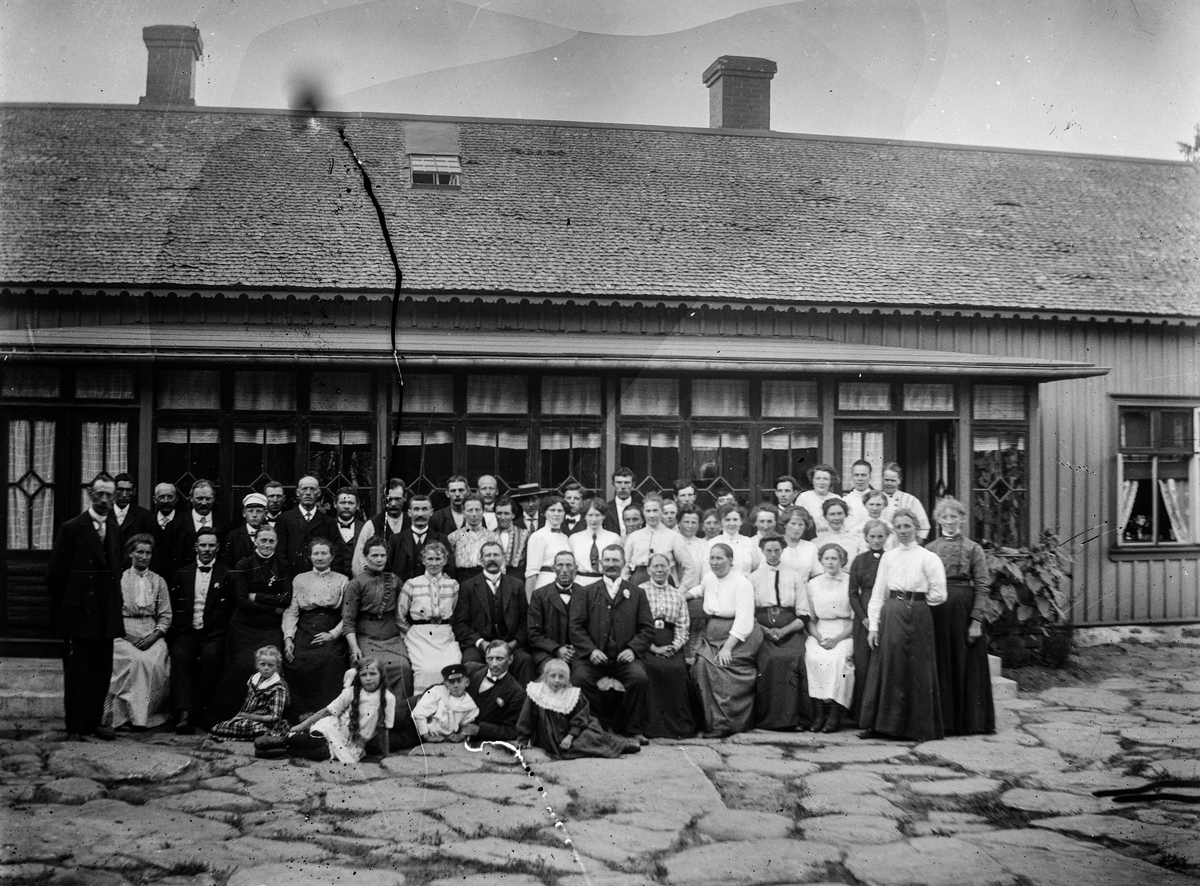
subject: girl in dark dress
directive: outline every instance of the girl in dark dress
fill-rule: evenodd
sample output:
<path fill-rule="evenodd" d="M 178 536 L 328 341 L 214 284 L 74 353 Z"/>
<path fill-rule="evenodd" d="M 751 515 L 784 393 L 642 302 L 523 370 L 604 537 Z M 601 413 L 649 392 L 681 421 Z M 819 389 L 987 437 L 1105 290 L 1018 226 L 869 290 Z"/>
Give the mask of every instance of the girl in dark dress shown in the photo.
<path fill-rule="evenodd" d="M 341 692 L 345 673 L 349 666 L 348 646 L 343 634 L 343 594 L 349 579 L 331 569 L 333 558 L 331 542 L 323 538 L 315 538 L 310 542 L 308 552 L 313 569 L 294 577 L 291 603 L 282 618 L 284 648 L 291 698 L 292 712 L 297 720 L 321 709 Z"/>
<path fill-rule="evenodd" d="M 277 534 L 272 527 L 264 526 L 256 533 L 254 554 L 241 560 L 230 574 L 237 604 L 227 630 L 225 664 L 212 708 L 213 720 L 227 720 L 237 713 L 245 696 L 246 681 L 256 672 L 255 651 L 266 646 L 283 648 L 282 615 L 291 603 L 292 583 L 288 568 L 276 554 Z"/>
<path fill-rule="evenodd" d="M 992 733 L 995 727 L 994 711 L 984 623 L 984 607 L 989 591 L 990 575 L 982 548 L 962 535 L 962 526 L 966 519 L 966 509 L 958 500 L 946 496 L 935 507 L 934 518 L 939 527 L 939 536 L 925 548 L 940 557 L 945 567 L 947 582 L 947 603 L 932 610 L 937 654 L 938 676 L 942 710 L 946 732 L 950 734 Z"/>
<path fill-rule="evenodd" d="M 851 709 L 851 714 L 857 723 L 860 714 L 863 692 L 865 688 L 872 652 L 868 639 L 868 608 L 877 574 L 879 565 L 890 530 L 881 520 L 869 520 L 862 528 L 868 549 L 857 556 L 851 566 L 849 574 L 850 601 L 855 617 L 853 640 L 854 644 L 855 686 Z"/>
<path fill-rule="evenodd" d="M 571 686 L 569 667 L 559 658 L 550 658 L 544 663 L 540 680 L 527 685 L 527 698 L 517 723 L 518 745 L 524 747 L 538 746 L 555 759 L 574 759 L 582 757 L 599 757 L 614 758 L 641 750 L 637 739 L 628 739 L 606 731 L 592 713 L 579 688 Z"/>

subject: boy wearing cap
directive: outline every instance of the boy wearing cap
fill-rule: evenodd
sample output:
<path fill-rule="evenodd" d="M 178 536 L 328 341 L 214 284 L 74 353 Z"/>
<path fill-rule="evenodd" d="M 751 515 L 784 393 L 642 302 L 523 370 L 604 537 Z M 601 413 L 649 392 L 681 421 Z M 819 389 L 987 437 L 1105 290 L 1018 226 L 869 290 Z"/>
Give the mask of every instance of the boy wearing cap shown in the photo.
<path fill-rule="evenodd" d="M 267 510 L 267 500 L 264 494 L 250 493 L 243 498 L 243 522 L 228 534 L 222 553 L 221 562 L 228 568 L 232 569 L 242 560 L 255 552 L 255 538 L 258 530 L 265 522 Z"/>
<path fill-rule="evenodd" d="M 452 664 L 442 668 L 443 683 L 430 687 L 412 708 L 412 724 L 420 741 L 437 743 L 461 741 L 475 733 L 478 727 L 473 724 L 480 711 L 467 691 L 469 681 L 466 669 L 462 664 Z"/>

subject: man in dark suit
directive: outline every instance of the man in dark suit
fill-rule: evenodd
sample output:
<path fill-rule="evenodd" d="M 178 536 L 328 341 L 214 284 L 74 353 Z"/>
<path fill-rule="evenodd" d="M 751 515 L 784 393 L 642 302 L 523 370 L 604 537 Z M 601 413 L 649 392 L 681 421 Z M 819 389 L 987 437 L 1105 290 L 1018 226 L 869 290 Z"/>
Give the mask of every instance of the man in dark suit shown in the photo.
<path fill-rule="evenodd" d="M 264 495 L 267 501 L 267 507 L 263 525 L 268 525 L 274 528 L 276 522 L 283 513 L 286 500 L 286 494 L 283 484 L 278 481 L 270 480 L 264 487 Z"/>
<path fill-rule="evenodd" d="M 571 535 L 586 529 L 586 525 L 582 508 L 585 496 L 583 488 L 580 483 L 572 481 L 562 488 L 562 494 L 566 507 L 566 514 L 561 529 L 564 534 Z"/>
<path fill-rule="evenodd" d="M 168 574 L 172 575 L 192 559 L 198 530 L 204 527 L 211 527 L 216 531 L 219 539 L 224 538 L 225 528 L 214 513 L 215 501 L 215 488 L 211 481 L 199 479 L 193 483 L 189 496 L 190 508 L 183 509 L 183 513 L 177 514 L 172 523 L 171 544 L 174 554 L 174 561 Z"/>
<path fill-rule="evenodd" d="M 137 534 L 150 534 L 153 538 L 157 522 L 151 511 L 136 504 L 136 486 L 130 474 L 124 472 L 117 475 L 114 479 L 116 491 L 114 500 L 113 515 L 120 528 L 120 533 L 123 550 L 124 543 Z"/>
<path fill-rule="evenodd" d="M 527 640 L 528 648 L 532 654 L 535 674 L 539 672 L 545 661 L 555 656 L 570 665 L 575 655 L 575 648 L 571 643 L 569 612 L 570 602 L 575 595 L 583 595 L 584 587 L 575 583 L 577 571 L 575 558 L 570 552 L 560 552 L 554 558 L 555 583 L 535 589 L 529 602 Z"/>
<path fill-rule="evenodd" d="M 479 710 L 476 720 L 463 729 L 477 741 L 515 741 L 517 733 L 516 725 L 527 695 L 522 684 L 510 671 L 512 660 L 509 645 L 501 640 L 494 640 L 487 645 L 485 655 L 487 667 L 479 670 L 469 679 L 468 692 Z"/>
<path fill-rule="evenodd" d="M 614 499 L 608 502 L 608 513 L 605 518 L 603 527 L 624 537 L 630 533 L 625 526 L 623 515 L 624 510 L 631 505 L 640 503 L 640 497 L 634 491 L 634 473 L 627 467 L 620 467 L 612 474 L 612 481 L 614 489 Z"/>
<path fill-rule="evenodd" d="M 520 485 L 510 493 L 509 498 L 519 507 L 521 512 L 515 515 L 515 524 L 526 530 L 529 535 L 541 527 L 541 516 L 539 509 L 541 490 L 538 483 L 526 483 Z"/>
<path fill-rule="evenodd" d="M 447 537 L 432 530 L 429 524 L 433 504 L 427 495 L 414 495 L 410 499 L 406 526 L 399 533 L 392 536 L 388 543 L 388 556 L 386 569 L 395 573 L 402 584 L 425 570 L 421 557 L 425 546 L 432 541 L 442 542 L 450 553 L 450 559 L 444 571 L 448 577 L 455 577 L 453 555 Z"/>
<path fill-rule="evenodd" d="M 497 524 L 494 532 L 506 552 L 505 563 L 507 572 L 518 577 L 524 575 L 527 542 L 531 531 L 515 523 L 516 505 L 507 495 L 496 502 L 495 513 Z"/>
<path fill-rule="evenodd" d="M 278 538 L 278 556 L 282 557 L 293 576 L 310 570 L 309 545 L 313 538 L 323 538 L 332 542 L 335 536 L 340 537 L 336 527 L 336 520 L 319 508 L 320 494 L 319 480 L 312 476 L 305 476 L 298 481 L 296 489 L 297 507 L 282 514 L 274 523 Z"/>
<path fill-rule="evenodd" d="M 51 598 L 53 619 L 63 642 L 65 726 L 70 740 L 80 740 L 87 734 L 110 740 L 115 736 L 110 728 L 100 725 L 113 667 L 113 641 L 124 634 L 120 580 L 124 565 L 119 528 L 111 513 L 116 485 L 101 474 L 89 487 L 90 508 L 61 526 L 46 573 L 46 583 Z"/>
<path fill-rule="evenodd" d="M 353 577 L 352 570 L 353 556 L 357 541 L 366 523 L 359 515 L 359 501 L 357 491 L 351 487 L 343 487 L 338 490 L 335 502 L 334 515 L 336 523 L 336 534 L 330 540 L 333 546 L 334 558 L 332 568 L 337 572 L 349 578 Z"/>
<path fill-rule="evenodd" d="M 381 537 L 388 543 L 394 535 L 398 535 L 407 524 L 405 513 L 405 486 L 403 481 L 397 478 L 390 478 L 384 490 L 384 510 L 367 520 L 361 530 L 355 545 L 351 565 L 351 573 L 358 576 L 365 568 L 364 547 L 367 541 L 375 537 Z"/>
<path fill-rule="evenodd" d="M 257 493 L 248 493 L 243 500 L 243 522 L 228 532 L 222 547 L 221 562 L 232 570 L 243 559 L 255 553 L 255 539 L 257 532 L 265 523 L 267 502 L 264 495 Z"/>
<path fill-rule="evenodd" d="M 484 572 L 461 583 L 454 612 L 453 627 L 456 639 L 462 650 L 462 661 L 469 665 L 485 662 L 485 652 L 496 639 L 505 642 L 511 654 L 513 674 L 523 687 L 532 679 L 532 659 L 526 650 L 528 607 L 523 580 L 504 574 L 504 550 L 498 542 L 488 540 L 479 550 Z"/>
<path fill-rule="evenodd" d="M 152 533 L 155 539 L 154 555 L 151 562 L 151 570 L 165 579 L 173 574 L 173 570 L 176 560 L 174 546 L 174 521 L 180 518 L 181 513 L 177 507 L 178 493 L 175 486 L 169 483 L 160 483 L 155 486 L 154 497 L 155 513 Z"/>
<path fill-rule="evenodd" d="M 620 578 L 625 564 L 624 550 L 618 545 L 610 545 L 601 552 L 603 579 L 572 598 L 570 608 L 570 636 L 576 651 L 571 670 L 572 683 L 582 689 L 594 711 L 602 710 L 599 683 L 605 676 L 619 681 L 625 689 L 622 698 L 625 717 L 625 732 L 643 744 L 648 743 L 643 734 L 646 711 L 648 676 L 639 659 L 648 651 L 654 630 L 650 607 L 644 591 Z"/>
<path fill-rule="evenodd" d="M 219 545 L 215 531 L 208 526 L 198 531 L 194 548 L 195 558 L 175 573 L 170 589 L 172 623 L 167 635 L 171 664 L 171 706 L 175 716 L 176 734 L 192 734 L 197 723 L 205 727 L 210 725 L 206 711 L 224 664 L 225 632 L 236 605 L 233 585 L 226 566 L 215 561 Z M 265 516 L 265 498 L 259 507 Z"/>
<path fill-rule="evenodd" d="M 429 525 L 431 530 L 448 537 L 451 533 L 462 527 L 466 521 L 463 506 L 470 487 L 465 477 L 456 475 L 448 479 L 446 494 L 450 502 L 448 506 L 439 510 L 432 515 Z"/>

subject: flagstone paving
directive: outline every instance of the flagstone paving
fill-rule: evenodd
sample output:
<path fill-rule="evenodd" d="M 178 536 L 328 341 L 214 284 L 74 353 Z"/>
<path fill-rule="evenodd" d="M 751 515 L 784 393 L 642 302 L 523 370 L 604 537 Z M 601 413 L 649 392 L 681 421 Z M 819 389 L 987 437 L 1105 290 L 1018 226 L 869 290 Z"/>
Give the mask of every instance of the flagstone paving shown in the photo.
<path fill-rule="evenodd" d="M 1143 646 L 1084 650 L 1104 663 L 1093 680 L 998 702 L 996 734 L 919 743 L 859 740 L 850 729 L 836 735 L 756 732 L 721 741 L 656 741 L 641 754 L 616 760 L 549 761 L 541 751 L 527 754 L 531 775 L 503 748 L 475 754 L 451 745 L 359 766 L 255 760 L 246 745 L 149 733 L 106 742 L 67 743 L 54 731 L 0 739 L 0 886 L 301 886 L 337 884 L 360 886 L 615 886 L 830 883 L 854 886 L 1077 886 L 1176 886 L 1200 883 L 1200 806 L 1168 801 L 1124 803 L 1093 796 L 1095 789 L 1133 787 L 1154 778 L 1200 778 L 1200 648 Z"/>

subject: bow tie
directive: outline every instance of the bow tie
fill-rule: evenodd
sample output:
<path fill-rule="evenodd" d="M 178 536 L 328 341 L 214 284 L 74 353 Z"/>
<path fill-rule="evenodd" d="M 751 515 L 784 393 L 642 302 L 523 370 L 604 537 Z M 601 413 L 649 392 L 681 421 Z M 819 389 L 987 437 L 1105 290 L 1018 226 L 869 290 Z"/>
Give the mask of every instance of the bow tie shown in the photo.
<path fill-rule="evenodd" d="M 212 571 L 212 566 L 199 566 L 198 571 L 202 573 L 208 573 Z"/>

